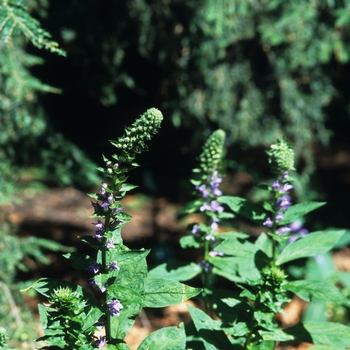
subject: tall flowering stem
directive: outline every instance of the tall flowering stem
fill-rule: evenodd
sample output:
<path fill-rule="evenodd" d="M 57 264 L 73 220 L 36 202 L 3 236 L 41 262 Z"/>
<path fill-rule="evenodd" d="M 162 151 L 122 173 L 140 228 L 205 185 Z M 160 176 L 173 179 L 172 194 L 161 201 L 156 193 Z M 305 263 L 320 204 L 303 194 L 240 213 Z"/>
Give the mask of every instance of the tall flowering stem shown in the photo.
<path fill-rule="evenodd" d="M 206 219 L 205 223 L 201 224 L 197 223 L 192 226 L 192 233 L 198 241 L 200 241 L 204 247 L 204 255 L 203 260 L 200 264 L 203 272 L 202 275 L 204 289 L 210 287 L 211 273 L 210 256 L 214 256 L 216 253 L 213 249 L 216 243 L 215 232 L 217 231 L 224 208 L 218 203 L 217 198 L 223 194 L 219 188 L 222 181 L 221 171 L 225 137 L 225 133 L 221 130 L 216 130 L 209 138 L 203 147 L 203 151 L 199 158 L 200 164 L 199 168 L 193 170 L 197 175 L 197 179 L 191 181 L 195 187 L 197 199 L 193 208 L 198 211 L 204 214 Z M 208 303 L 206 300 L 206 311 L 208 311 Z"/>
<path fill-rule="evenodd" d="M 130 220 L 131 216 L 123 212 L 123 207 L 120 201 L 124 198 L 126 192 L 138 186 L 136 186 L 126 183 L 128 172 L 139 165 L 134 161 L 137 154 L 141 153 L 147 149 L 146 142 L 151 139 L 153 135 L 157 133 L 163 118 L 162 114 L 158 109 L 152 108 L 147 111 L 129 127 L 125 127 L 125 134 L 116 141 L 109 141 L 118 149 L 119 153 L 113 155 L 111 160 L 104 156 L 105 168 L 98 168 L 104 175 L 104 180 L 99 193 L 92 194 L 88 195 L 95 200 L 91 202 L 94 209 L 93 217 L 99 218 L 92 224 L 96 227 L 96 232 L 92 239 L 82 238 L 98 251 L 97 258 L 98 261 L 93 261 L 87 269 L 95 276 L 91 279 L 91 286 L 104 294 L 105 318 L 104 322 L 105 326 L 106 336 L 103 341 L 108 343 L 111 338 L 110 318 L 119 316 L 123 309 L 122 303 L 117 299 L 109 297 L 108 287 L 113 284 L 114 276 L 119 273 L 120 269 L 117 261 L 113 260 L 112 250 L 118 250 L 125 249 L 122 244 L 121 228 Z"/>
<path fill-rule="evenodd" d="M 277 243 L 282 242 L 288 239 L 289 233 L 292 230 L 291 227 L 283 224 L 284 213 L 292 204 L 290 193 L 294 186 L 290 183 L 291 178 L 289 173 L 294 170 L 294 152 L 292 147 L 284 138 L 271 146 L 271 149 L 267 153 L 269 157 L 269 162 L 273 171 L 276 175 L 276 177 L 269 189 L 273 196 L 272 204 L 268 203 L 265 203 L 265 208 L 269 211 L 271 215 L 267 217 L 263 224 L 263 225 L 271 229 L 269 233 L 273 243 L 273 256 L 271 262 L 272 266 L 275 266 L 277 250 L 276 252 Z"/>

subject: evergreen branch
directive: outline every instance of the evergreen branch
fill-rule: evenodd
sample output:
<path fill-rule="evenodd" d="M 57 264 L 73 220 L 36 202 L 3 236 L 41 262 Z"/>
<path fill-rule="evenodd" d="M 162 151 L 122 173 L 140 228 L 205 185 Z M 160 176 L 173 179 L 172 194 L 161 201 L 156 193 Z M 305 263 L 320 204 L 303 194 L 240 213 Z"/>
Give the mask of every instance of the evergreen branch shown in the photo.
<path fill-rule="evenodd" d="M 40 23 L 29 14 L 26 10 L 26 8 L 22 1 L 6 0 L 2 0 L 2 4 L 0 4 L 0 30 L 3 34 L 4 40 L 7 44 L 15 33 L 21 33 L 37 47 L 40 48 L 45 48 L 62 56 L 66 56 L 66 52 L 58 47 L 58 43 L 49 39 L 51 36 L 48 32 L 41 28 Z"/>

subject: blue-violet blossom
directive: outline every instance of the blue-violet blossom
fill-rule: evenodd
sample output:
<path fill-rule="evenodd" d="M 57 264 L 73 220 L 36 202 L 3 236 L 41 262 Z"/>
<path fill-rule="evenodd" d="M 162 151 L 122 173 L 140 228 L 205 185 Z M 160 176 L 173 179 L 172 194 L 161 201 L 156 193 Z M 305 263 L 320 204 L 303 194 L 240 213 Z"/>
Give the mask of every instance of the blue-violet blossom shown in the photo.
<path fill-rule="evenodd" d="M 118 299 L 115 299 L 107 303 L 108 306 L 110 311 L 110 315 L 113 316 L 119 316 L 121 308 L 122 310 L 123 308 L 123 306 Z"/>

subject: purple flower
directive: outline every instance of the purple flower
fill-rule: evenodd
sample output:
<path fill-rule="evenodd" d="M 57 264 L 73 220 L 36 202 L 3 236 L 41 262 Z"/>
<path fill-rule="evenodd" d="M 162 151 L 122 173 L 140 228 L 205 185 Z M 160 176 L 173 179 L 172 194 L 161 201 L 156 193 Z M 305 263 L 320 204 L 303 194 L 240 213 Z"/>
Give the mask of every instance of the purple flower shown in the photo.
<path fill-rule="evenodd" d="M 195 224 L 192 229 L 192 234 L 197 234 L 200 230 L 200 228 L 198 224 Z"/>
<path fill-rule="evenodd" d="M 211 223 L 211 225 L 210 223 L 211 230 L 215 231 L 217 230 L 219 226 L 218 227 L 218 222 L 221 221 L 217 218 L 214 218 Z"/>
<path fill-rule="evenodd" d="M 120 270 L 120 267 L 118 266 L 117 261 L 113 261 L 108 267 L 109 269 L 114 270 Z"/>
<path fill-rule="evenodd" d="M 280 209 L 284 210 L 288 209 L 291 205 L 291 198 L 288 194 L 277 199 L 277 207 Z"/>
<path fill-rule="evenodd" d="M 264 220 L 263 226 L 270 227 L 271 227 L 273 226 L 273 222 L 269 216 L 265 221 Z"/>
<path fill-rule="evenodd" d="M 278 222 L 282 220 L 283 218 L 283 212 L 278 212 L 275 218 L 276 222 Z"/>
<path fill-rule="evenodd" d="M 279 189 L 281 185 L 280 184 L 278 180 L 275 180 L 272 185 L 273 190 L 275 190 L 275 191 Z"/>
<path fill-rule="evenodd" d="M 102 231 L 104 230 L 104 226 L 103 223 L 99 220 L 98 219 L 97 223 L 92 223 L 96 228 L 98 231 Z"/>
<path fill-rule="evenodd" d="M 302 229 L 299 231 L 299 235 L 302 237 L 303 237 L 309 234 L 309 231 L 306 229 Z"/>
<path fill-rule="evenodd" d="M 202 212 L 206 210 L 210 210 L 211 208 L 206 201 L 200 208 L 200 212 L 201 210 Z"/>
<path fill-rule="evenodd" d="M 212 234 L 208 234 L 208 236 L 207 234 L 205 238 L 208 242 L 210 240 L 214 241 L 215 239 L 215 238 Z"/>
<path fill-rule="evenodd" d="M 215 201 L 211 201 L 210 206 L 211 211 L 214 212 L 220 212 L 220 213 L 224 211 L 224 209 L 219 203 Z"/>
<path fill-rule="evenodd" d="M 112 240 L 108 240 L 106 244 L 106 248 L 108 249 L 112 249 L 115 248 L 115 245 L 114 245 Z"/>
<path fill-rule="evenodd" d="M 100 193 L 103 195 L 107 194 L 106 193 L 107 184 L 103 182 L 102 181 L 102 185 Z"/>
<path fill-rule="evenodd" d="M 291 235 L 288 239 L 288 242 L 291 243 L 295 242 L 299 237 L 299 235 L 295 234 Z"/>
<path fill-rule="evenodd" d="M 283 173 L 282 178 L 281 176 L 282 181 L 287 180 L 288 176 L 288 171 L 287 171 Z"/>
<path fill-rule="evenodd" d="M 103 233 L 102 231 L 96 231 L 96 232 L 92 237 L 97 239 L 99 241 L 102 239 Z"/>
<path fill-rule="evenodd" d="M 204 260 L 202 261 L 198 264 L 201 268 L 202 268 L 204 272 L 208 273 L 211 272 L 211 264 L 208 262 Z"/>
<path fill-rule="evenodd" d="M 95 274 L 99 272 L 100 270 L 100 265 L 95 262 L 92 263 L 87 267 L 86 268 L 87 271 Z"/>
<path fill-rule="evenodd" d="M 94 346 L 98 348 L 103 348 L 107 343 L 106 337 L 104 336 L 101 337 L 94 342 Z"/>
<path fill-rule="evenodd" d="M 113 316 L 119 316 L 121 308 L 122 310 L 123 308 L 123 306 L 118 299 L 115 299 L 107 303 L 108 307 L 109 307 L 110 315 Z"/>
<path fill-rule="evenodd" d="M 287 192 L 291 190 L 292 188 L 293 190 L 293 185 L 289 184 L 290 183 L 285 183 L 279 192 L 282 194 Z"/>
<path fill-rule="evenodd" d="M 105 209 L 107 209 L 109 206 L 113 201 L 113 194 L 110 194 L 108 197 L 103 199 L 102 202 L 101 207 Z"/>
<path fill-rule="evenodd" d="M 296 232 L 297 232 L 302 228 L 302 224 L 301 221 L 297 220 L 297 221 L 292 222 L 289 226 L 291 230 L 291 231 Z"/>
<path fill-rule="evenodd" d="M 281 228 L 277 230 L 277 234 L 280 235 L 282 235 L 290 231 L 290 228 L 287 226 L 282 226 Z"/>
<path fill-rule="evenodd" d="M 209 194 L 208 190 L 206 189 L 206 185 L 203 184 L 199 186 L 196 186 L 196 189 L 200 191 L 202 194 L 203 198 L 208 198 Z"/>

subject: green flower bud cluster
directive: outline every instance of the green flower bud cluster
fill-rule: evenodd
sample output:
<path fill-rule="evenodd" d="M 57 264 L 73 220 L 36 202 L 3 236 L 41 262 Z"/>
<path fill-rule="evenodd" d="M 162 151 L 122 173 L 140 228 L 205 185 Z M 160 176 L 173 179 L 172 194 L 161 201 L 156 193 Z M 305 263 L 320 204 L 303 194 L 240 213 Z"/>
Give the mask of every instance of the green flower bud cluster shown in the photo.
<path fill-rule="evenodd" d="M 287 277 L 285 273 L 281 268 L 273 266 L 274 267 L 268 266 L 262 270 L 262 272 L 264 283 L 268 286 L 276 287 L 278 288 L 286 281 Z"/>
<path fill-rule="evenodd" d="M 147 149 L 146 141 L 151 139 L 153 135 L 157 133 L 163 119 L 163 115 L 159 110 L 155 108 L 149 109 L 136 120 L 130 127 L 126 127 L 124 136 L 118 138 L 118 141 L 112 141 L 110 142 L 124 153 L 129 155 L 139 153 Z"/>
<path fill-rule="evenodd" d="M 6 328 L 0 327 L 0 348 L 2 348 L 6 346 L 6 343 L 7 333 L 5 329 Z"/>
<path fill-rule="evenodd" d="M 73 292 L 71 288 L 67 287 L 59 287 L 53 291 L 53 292 L 50 296 L 50 308 L 58 310 L 63 314 L 69 314 L 73 313 L 77 314 L 84 309 L 86 303 L 81 297 L 78 292 Z"/>
<path fill-rule="evenodd" d="M 271 145 L 271 150 L 266 152 L 269 157 L 269 163 L 271 164 L 272 170 L 278 172 L 276 173 L 287 172 L 294 169 L 294 151 L 292 145 L 288 143 L 285 139 L 281 139 L 283 140 L 278 140 L 276 144 Z"/>
<path fill-rule="evenodd" d="M 219 168 L 222 158 L 223 154 L 223 150 L 225 138 L 225 132 L 220 129 L 213 132 L 206 142 L 203 148 L 203 151 L 199 158 L 201 170 L 205 173 L 205 176 L 210 175 Z"/>

